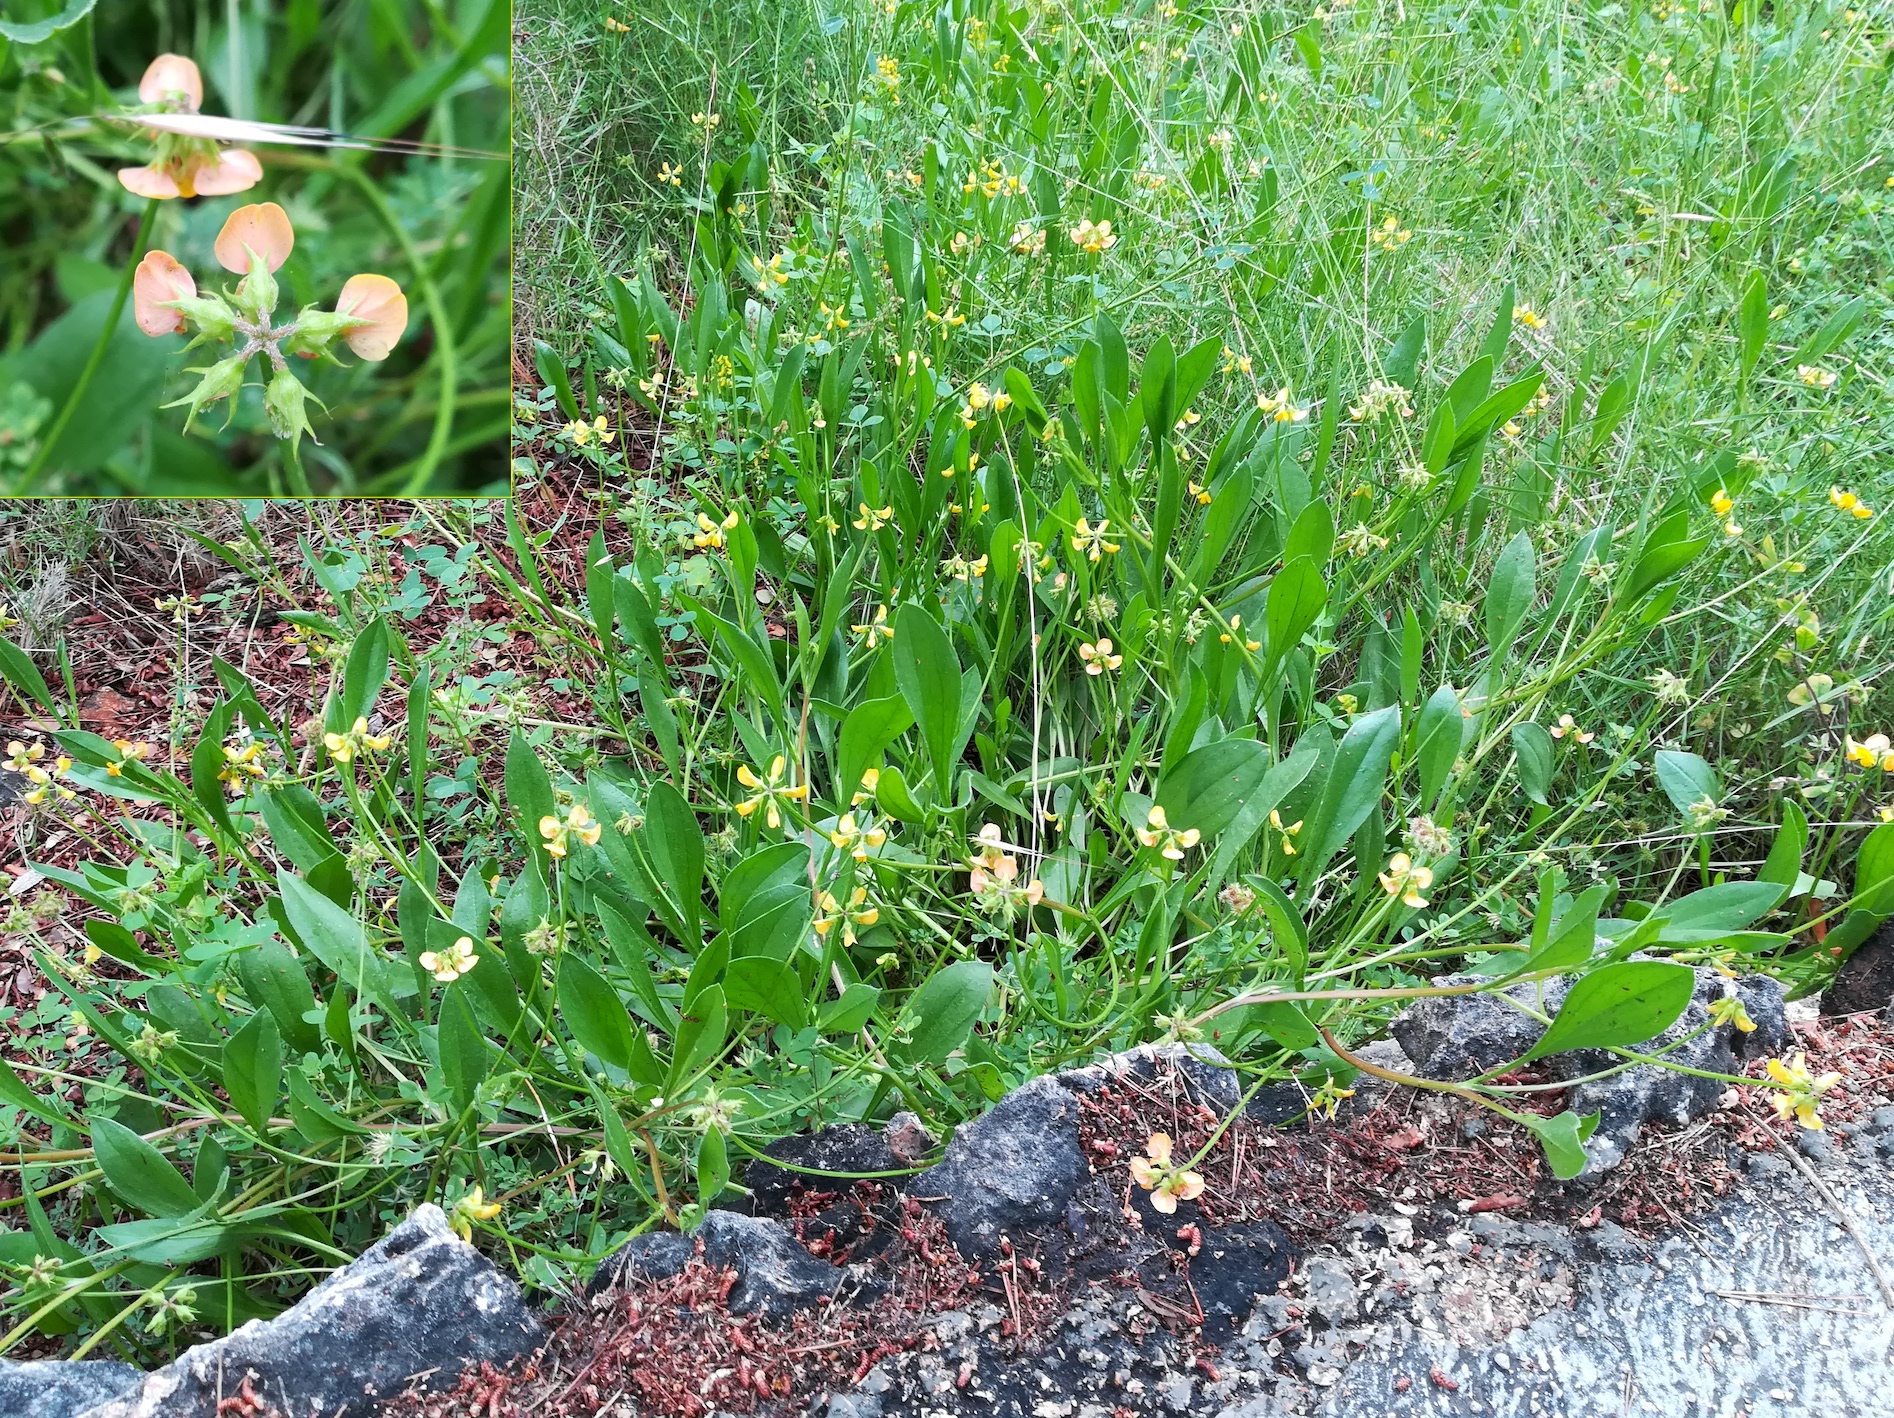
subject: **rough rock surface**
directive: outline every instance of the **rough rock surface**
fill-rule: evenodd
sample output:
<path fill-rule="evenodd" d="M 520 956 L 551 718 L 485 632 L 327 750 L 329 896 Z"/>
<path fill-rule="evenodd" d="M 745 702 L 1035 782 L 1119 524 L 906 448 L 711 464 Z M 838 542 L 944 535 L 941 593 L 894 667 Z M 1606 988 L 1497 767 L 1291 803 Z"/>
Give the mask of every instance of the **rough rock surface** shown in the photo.
<path fill-rule="evenodd" d="M 1579 1084 L 1570 1094 L 1567 1106 L 1581 1115 L 1600 1111 L 1600 1124 L 1586 1145 L 1588 1160 L 1585 1175 L 1598 1175 L 1621 1162 L 1635 1143 L 1645 1122 L 1687 1123 L 1713 1110 L 1726 1086 L 1719 1081 L 1642 1064 L 1604 1079 Z M 1682 1045 L 1677 1044 L 1708 1022 L 1708 1005 L 1724 994 L 1724 980 L 1712 971 L 1700 969 L 1694 999 L 1669 1032 L 1638 1047 L 1639 1052 L 1653 1054 L 1668 1049 L 1664 1056 L 1681 1065 L 1718 1073 L 1740 1073 L 1744 1062 L 1780 1052 L 1788 1037 L 1782 988 L 1768 977 L 1749 977 L 1733 986 L 1756 1028 L 1746 1033 L 1729 1026 L 1710 1028 Z M 1604 1069 L 1621 1060 L 1603 1051 L 1580 1051 L 1550 1060 L 1555 1077 L 1578 1077 Z"/>
<path fill-rule="evenodd" d="M 1088 1173 L 1079 1147 L 1078 1108 L 1072 1093 L 1057 1078 L 1045 1076 L 1030 1081 L 997 1103 L 990 1111 L 958 1130 L 940 1163 L 912 1180 L 908 1189 L 915 1196 L 944 1196 L 941 1207 L 949 1237 L 964 1257 L 985 1258 L 994 1254 L 1003 1235 L 1040 1228 L 1062 1215 Z"/>
<path fill-rule="evenodd" d="M 846 1189 L 852 1178 L 870 1174 L 897 1172 L 905 1167 L 882 1131 L 860 1124 L 842 1124 L 811 1134 L 780 1139 L 764 1148 L 766 1160 L 751 1161 L 745 1175 L 758 1214 L 778 1214 L 798 1185 L 817 1190 Z"/>
<path fill-rule="evenodd" d="M 701 1239 L 706 1263 L 736 1271 L 738 1279 L 727 1300 L 735 1313 L 761 1313 L 777 1320 L 833 1297 L 849 1273 L 812 1256 L 777 1221 L 713 1209 L 691 1238 L 668 1232 L 655 1232 L 634 1238 L 600 1265 L 587 1290 L 594 1295 L 629 1275 L 652 1279 L 668 1278 L 683 1269 Z"/>
<path fill-rule="evenodd" d="M 1882 924 L 1874 935 L 1860 945 L 1846 961 L 1820 999 L 1821 1013 L 1827 1017 L 1876 1011 L 1894 1013 L 1894 942 L 1894 919 Z"/>
<path fill-rule="evenodd" d="M 0 1358 L 0 1414 L 8 1418 L 67 1418 L 118 1396 L 136 1385 L 144 1376 L 141 1370 L 117 1361 L 41 1362 L 16 1363 Z"/>
<path fill-rule="evenodd" d="M 255 1373 L 255 1391 L 289 1414 L 366 1415 L 378 1400 L 399 1393 L 414 1376 L 431 1374 L 430 1387 L 451 1387 L 465 1367 L 487 1360 L 499 1364 L 540 1347 L 546 1332 L 522 1301 L 517 1284 L 452 1232 L 440 1208 L 424 1204 L 391 1233 L 276 1319 L 247 1323 L 227 1337 L 197 1346 L 119 1395 L 82 1410 L 82 1418 L 213 1418 L 220 1393 L 229 1397 L 247 1373 Z"/>
<path fill-rule="evenodd" d="M 1093 1289 L 1059 1320 L 1042 1350 L 1016 1357 L 1000 1335 L 1001 1311 L 951 1316 L 938 1350 L 884 1358 L 856 1389 L 830 1399 L 829 1418 L 1073 1418 L 1183 1414 L 1220 1418 L 1401 1418 L 1422 1414 L 1475 1418 L 1737 1418 L 1886 1418 L 1894 1324 L 1856 1247 L 1795 1173 L 1751 1167 L 1751 1179 L 1702 1223 L 1702 1234 L 1637 1243 L 1609 1222 L 1582 1231 L 1436 1208 L 1417 1215 L 1359 1216 L 1276 1293 L 1263 1293 L 1250 1317 L 1204 1362 L 1138 1291 Z M 1873 1129 L 1866 1129 L 1821 1170 L 1883 1258 L 1894 1257 L 1894 1160 L 1880 1155 Z M 1760 1301 L 1733 1299 L 1717 1290 L 1764 1296 Z"/>
<path fill-rule="evenodd" d="M 1391 1024 L 1390 1031 L 1420 1076 L 1455 1081 L 1473 1077 L 1523 1054 L 1543 1031 L 1537 1019 L 1490 994 L 1425 998 L 1403 1011 Z M 1648 1120 L 1684 1124 L 1714 1109 L 1724 1086 L 1718 1082 L 1651 1065 L 1641 1065 L 1574 1087 L 1567 1106 L 1582 1115 L 1598 1110 L 1601 1122 L 1587 1145 L 1586 1175 L 1602 1174 L 1622 1161 Z M 1711 1028 L 1684 1044 L 1677 1043 L 1707 1023 L 1709 1004 L 1725 992 L 1725 978 L 1708 969 L 1699 969 L 1693 1001 L 1669 1031 L 1639 1047 L 1640 1052 L 1657 1053 L 1671 1046 L 1666 1056 L 1685 1066 L 1726 1073 L 1740 1069 L 1741 1062 L 1780 1051 L 1788 1036 L 1781 985 L 1765 976 L 1747 977 L 1733 985 L 1756 1029 L 1748 1034 L 1728 1025 Z M 1623 1062 L 1607 1052 L 1586 1050 L 1554 1056 L 1543 1063 L 1554 1078 L 1581 1078 Z M 1517 985 L 1502 993 L 1552 1015 L 1564 998 L 1564 981 Z M 1472 983 L 1475 977 L 1447 977 L 1440 984 Z"/>

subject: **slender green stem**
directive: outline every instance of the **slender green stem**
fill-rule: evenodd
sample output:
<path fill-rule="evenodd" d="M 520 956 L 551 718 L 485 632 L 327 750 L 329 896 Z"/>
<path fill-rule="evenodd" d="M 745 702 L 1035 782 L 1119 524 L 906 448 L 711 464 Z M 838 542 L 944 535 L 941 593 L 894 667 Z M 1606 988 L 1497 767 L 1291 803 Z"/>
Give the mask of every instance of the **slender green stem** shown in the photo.
<path fill-rule="evenodd" d="M 130 294 L 136 268 L 144 254 L 160 203 L 158 198 L 148 200 L 109 312 L 86 363 L 60 411 L 45 433 L 38 450 L 12 490 L 17 493 L 29 490 L 46 463 L 76 411 L 103 361 Z"/>

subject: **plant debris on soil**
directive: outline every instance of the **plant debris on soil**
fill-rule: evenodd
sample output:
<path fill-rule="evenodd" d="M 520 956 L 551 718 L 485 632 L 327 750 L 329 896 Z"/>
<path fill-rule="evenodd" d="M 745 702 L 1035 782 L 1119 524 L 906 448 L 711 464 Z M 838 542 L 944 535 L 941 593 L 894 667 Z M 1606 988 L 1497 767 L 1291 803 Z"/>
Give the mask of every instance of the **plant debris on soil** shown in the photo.
<path fill-rule="evenodd" d="M 1151 1077 L 1113 1079 L 1079 1097 L 1081 1148 L 1116 1205 L 1076 1216 L 980 1265 L 960 1257 L 933 1212 L 882 1184 L 797 1177 L 770 1205 L 809 1251 L 837 1265 L 862 1264 L 882 1284 L 781 1320 L 732 1314 L 727 1302 L 738 1275 L 695 1258 L 670 1279 L 635 1279 L 569 1305 L 553 1319 L 554 1339 L 535 1359 L 506 1373 L 468 1372 L 450 1392 L 407 1394 L 388 1410 L 396 1418 L 601 1418 L 802 1412 L 857 1384 L 887 1356 L 943 1349 L 941 1316 L 960 1316 L 1012 1355 L 1028 1357 L 1087 1290 L 1135 1294 L 1148 1324 L 1171 1330 L 1198 1373 L 1215 1376 L 1220 1352 L 1191 1274 L 1204 1235 L 1259 1221 L 1279 1224 L 1303 1253 L 1344 1240 L 1364 1216 L 1409 1217 L 1416 1232 L 1442 1237 L 1482 1212 L 1590 1229 L 1612 1221 L 1639 1242 L 1706 1212 L 1736 1184 L 1732 1148 L 1764 1153 L 1795 1144 L 1798 1125 L 1778 1119 L 1762 1094 L 1732 1087 L 1716 1112 L 1684 1128 L 1649 1126 L 1625 1163 L 1602 1178 L 1568 1184 L 1551 1177 L 1526 1131 L 1461 1100 L 1395 1088 L 1366 1092 L 1343 1117 L 1276 1127 L 1239 1115 L 1193 1167 L 1206 1181 L 1202 1195 L 1160 1215 L 1129 1169 L 1157 1131 L 1171 1137 L 1175 1162 L 1190 1160 L 1223 1122 L 1180 1072 L 1163 1065 Z M 1832 1129 L 1845 1138 L 1869 1112 L 1894 1100 L 1894 1033 L 1874 1015 L 1792 1022 L 1811 1070 L 1844 1075 L 1823 1101 Z M 1571 1298 L 1568 1287 L 1536 1285 L 1532 1296 L 1501 1297 L 1463 1328 L 1487 1341 Z M 1290 1344 L 1307 1331 L 1310 1279 L 1292 1272 L 1276 1300 Z M 1155 1253 L 1155 1257 L 1099 1275 L 1086 1259 Z M 962 1364 L 957 1385 L 965 1389 L 974 1367 Z M 1535 1095 L 1554 1108 L 1557 1093 Z"/>

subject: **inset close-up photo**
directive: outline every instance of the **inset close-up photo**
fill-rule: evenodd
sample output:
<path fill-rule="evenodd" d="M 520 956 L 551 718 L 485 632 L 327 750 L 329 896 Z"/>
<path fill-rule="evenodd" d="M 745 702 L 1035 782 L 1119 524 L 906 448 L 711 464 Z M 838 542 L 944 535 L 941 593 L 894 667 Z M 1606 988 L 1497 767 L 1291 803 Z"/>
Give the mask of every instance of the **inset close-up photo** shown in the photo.
<path fill-rule="evenodd" d="M 504 489 L 510 328 L 510 92 L 507 0 L 260 0 L 238 4 L 9 1 L 0 17 L 0 419 L 0 495 L 342 496 L 466 494 Z"/>

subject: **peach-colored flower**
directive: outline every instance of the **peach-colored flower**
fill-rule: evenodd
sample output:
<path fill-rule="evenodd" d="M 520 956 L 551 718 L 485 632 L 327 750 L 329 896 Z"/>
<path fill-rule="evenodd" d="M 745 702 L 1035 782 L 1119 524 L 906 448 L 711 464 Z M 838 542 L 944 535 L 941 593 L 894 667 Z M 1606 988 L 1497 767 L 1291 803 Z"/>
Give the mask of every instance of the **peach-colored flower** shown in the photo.
<path fill-rule="evenodd" d="M 358 274 L 348 279 L 337 300 L 336 313 L 352 315 L 373 322 L 350 330 L 343 336 L 352 351 L 365 361 L 385 360 L 404 332 L 408 319 L 407 301 L 398 284 L 390 278 L 376 274 Z"/>
<path fill-rule="evenodd" d="M 271 272 L 279 269 L 294 247 L 294 233 L 284 209 L 274 202 L 249 205 L 239 208 L 230 215 L 214 243 L 214 252 L 219 262 L 225 269 L 238 274 L 247 274 L 250 268 L 249 250 L 262 257 Z"/>
<path fill-rule="evenodd" d="M 133 296 L 136 323 L 145 334 L 153 336 L 184 332 L 187 324 L 181 312 L 167 307 L 163 303 L 195 297 L 195 283 L 188 270 L 172 256 L 160 249 L 147 252 L 134 273 Z"/>
<path fill-rule="evenodd" d="M 146 104 L 163 104 L 189 112 L 197 112 L 202 102 L 203 90 L 201 75 L 197 65 L 187 57 L 165 52 L 152 60 L 141 79 L 138 90 L 140 102 Z M 176 102 L 180 97 L 185 101 L 180 105 Z"/>
<path fill-rule="evenodd" d="M 190 154 L 142 167 L 122 169 L 117 173 L 122 186 L 137 196 L 160 199 L 229 195 L 246 190 L 262 180 L 262 167 L 255 155 L 245 150 L 233 149 L 208 155 L 200 153 Z"/>

